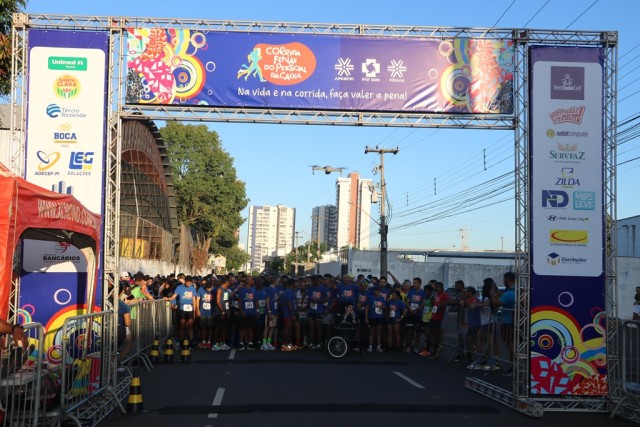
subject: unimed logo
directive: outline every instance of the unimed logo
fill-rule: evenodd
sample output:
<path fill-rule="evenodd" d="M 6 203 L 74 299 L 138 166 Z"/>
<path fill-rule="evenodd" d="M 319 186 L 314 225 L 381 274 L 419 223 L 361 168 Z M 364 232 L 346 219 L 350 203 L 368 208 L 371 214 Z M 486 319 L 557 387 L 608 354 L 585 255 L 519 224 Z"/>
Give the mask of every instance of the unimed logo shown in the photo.
<path fill-rule="evenodd" d="M 578 100 L 584 100 L 584 91 L 585 71 L 584 67 L 551 66 L 551 80 L 550 95 L 551 99 Z"/>

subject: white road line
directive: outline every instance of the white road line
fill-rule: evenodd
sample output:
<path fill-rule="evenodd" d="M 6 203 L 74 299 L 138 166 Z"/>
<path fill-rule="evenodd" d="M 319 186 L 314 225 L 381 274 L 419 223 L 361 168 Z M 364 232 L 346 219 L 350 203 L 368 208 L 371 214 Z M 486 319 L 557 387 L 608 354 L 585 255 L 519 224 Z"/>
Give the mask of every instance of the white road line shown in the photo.
<path fill-rule="evenodd" d="M 233 360 L 235 357 L 236 351 L 235 349 L 231 349 L 228 360 Z"/>
<path fill-rule="evenodd" d="M 212 406 L 220 406 L 225 392 L 225 388 L 221 387 L 220 386 L 217 390 L 216 394 L 213 401 Z M 209 413 L 207 418 L 217 418 L 219 414 L 215 413 Z"/>
<path fill-rule="evenodd" d="M 397 375 L 399 375 L 398 376 L 417 388 L 422 389 L 426 388 L 422 385 L 414 381 L 408 377 L 399 372 L 395 371 L 392 372 Z"/>

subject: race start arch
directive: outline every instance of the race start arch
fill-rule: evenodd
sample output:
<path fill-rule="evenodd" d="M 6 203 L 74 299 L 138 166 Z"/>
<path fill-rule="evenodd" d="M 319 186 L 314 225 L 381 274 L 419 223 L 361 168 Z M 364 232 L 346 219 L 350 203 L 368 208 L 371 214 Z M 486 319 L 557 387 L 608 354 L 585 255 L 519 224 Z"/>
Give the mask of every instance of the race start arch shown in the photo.
<path fill-rule="evenodd" d="M 517 282 L 513 335 L 515 344 L 513 390 L 506 390 L 470 377 L 466 385 L 531 415 L 541 415 L 544 410 L 603 410 L 621 397 L 621 375 L 618 357 L 615 252 L 616 102 L 617 32 L 334 24 L 19 14 L 14 17 L 12 116 L 12 168 L 34 183 L 64 191 L 89 185 L 84 204 L 104 217 L 104 281 L 112 281 L 118 275 L 119 205 L 123 119 L 144 119 L 225 122 L 513 130 L 514 136 L 516 267 Z M 104 285 L 104 308 L 117 309 L 111 287 Z"/>

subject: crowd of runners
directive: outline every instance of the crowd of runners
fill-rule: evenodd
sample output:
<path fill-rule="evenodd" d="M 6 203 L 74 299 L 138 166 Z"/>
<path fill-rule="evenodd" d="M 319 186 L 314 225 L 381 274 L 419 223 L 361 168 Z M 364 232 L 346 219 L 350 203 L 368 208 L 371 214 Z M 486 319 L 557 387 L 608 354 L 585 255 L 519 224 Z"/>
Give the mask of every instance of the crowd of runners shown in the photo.
<path fill-rule="evenodd" d="M 349 275 L 335 277 L 328 274 L 293 278 L 289 277 L 233 275 L 196 277 L 183 274 L 151 277 L 139 272 L 132 277 L 125 271 L 120 276 L 120 298 L 124 304 L 133 304 L 148 299 L 164 299 L 171 304 L 175 329 L 175 339 L 190 341 L 192 347 L 217 351 L 234 349 L 241 350 L 286 351 L 322 349 L 334 333 L 334 328 L 344 322 L 348 322 L 357 328 L 356 350 L 372 352 L 403 351 L 436 358 L 440 347 L 444 314 L 453 310 L 477 309 L 478 316 L 467 314 L 462 318 L 467 328 L 481 328 L 483 324 L 481 309 L 493 311 L 498 307 L 513 308 L 513 273 L 504 274 L 505 291 L 501 292 L 492 279 L 485 279 L 481 291 L 472 286 L 466 287 L 463 281 L 456 281 L 454 288 L 446 291 L 443 283 L 433 280 L 423 285 L 419 277 L 401 282 L 389 271 L 388 276 L 392 279 Z M 503 330 L 506 341 L 513 330 Z"/>

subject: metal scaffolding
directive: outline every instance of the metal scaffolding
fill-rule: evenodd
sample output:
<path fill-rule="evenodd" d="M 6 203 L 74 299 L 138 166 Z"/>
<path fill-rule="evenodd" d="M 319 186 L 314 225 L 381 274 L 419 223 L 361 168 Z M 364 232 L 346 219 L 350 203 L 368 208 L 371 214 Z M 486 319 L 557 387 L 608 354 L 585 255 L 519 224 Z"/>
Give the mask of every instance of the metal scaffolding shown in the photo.
<path fill-rule="evenodd" d="M 515 208 L 517 293 L 515 324 L 515 364 L 512 390 L 504 390 L 473 379 L 467 379 L 467 386 L 515 408 L 531 408 L 524 412 L 540 415 L 540 406 L 547 410 L 571 410 L 600 411 L 606 409 L 608 400 L 570 396 L 561 399 L 530 396 L 529 381 L 530 297 L 529 293 L 531 262 L 529 250 L 530 234 L 529 177 L 529 108 L 528 51 L 532 45 L 598 47 L 605 50 L 604 74 L 605 78 L 604 108 L 605 162 L 603 166 L 606 222 L 606 236 L 607 329 L 610 397 L 614 402 L 621 397 L 621 381 L 617 342 L 616 305 L 615 201 L 616 187 L 616 146 L 617 32 L 404 26 L 240 21 L 189 19 L 21 14 L 14 17 L 13 48 L 12 133 L 14 140 L 12 169 L 20 174 L 23 167 L 25 116 L 17 114 L 26 104 L 26 87 L 22 76 L 27 75 L 27 29 L 108 30 L 110 34 L 106 176 L 106 187 L 103 252 L 105 309 L 117 311 L 115 288 L 110 285 L 117 284 L 120 222 L 121 163 L 123 119 L 150 119 L 213 122 L 272 123 L 297 124 L 514 130 L 515 165 Z M 142 27 L 187 29 L 201 31 L 252 32 L 434 39 L 441 40 L 461 37 L 497 40 L 512 40 L 514 44 L 514 115 L 430 114 L 229 108 L 179 106 L 125 105 L 126 47 L 127 29 Z"/>

